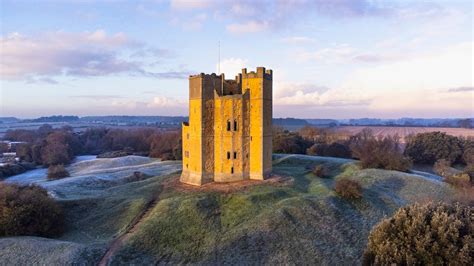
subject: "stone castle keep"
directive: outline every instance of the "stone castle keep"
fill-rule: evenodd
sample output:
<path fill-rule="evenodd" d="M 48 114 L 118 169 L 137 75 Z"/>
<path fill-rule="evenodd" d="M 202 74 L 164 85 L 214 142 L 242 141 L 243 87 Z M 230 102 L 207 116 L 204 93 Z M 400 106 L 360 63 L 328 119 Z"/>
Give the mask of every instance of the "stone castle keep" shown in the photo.
<path fill-rule="evenodd" d="M 266 70 L 262 67 L 258 67 L 256 72 L 249 72 L 245 69 L 232 80 L 225 80 L 224 74 L 218 75 L 214 74 L 208 75 L 203 73 L 189 77 L 189 123 L 183 123 L 182 129 L 183 151 L 183 170 L 180 180 L 184 183 L 195 185 L 200 185 L 211 182 L 229 182 L 249 179 L 262 180 L 271 173 L 272 164 L 272 70 Z"/>

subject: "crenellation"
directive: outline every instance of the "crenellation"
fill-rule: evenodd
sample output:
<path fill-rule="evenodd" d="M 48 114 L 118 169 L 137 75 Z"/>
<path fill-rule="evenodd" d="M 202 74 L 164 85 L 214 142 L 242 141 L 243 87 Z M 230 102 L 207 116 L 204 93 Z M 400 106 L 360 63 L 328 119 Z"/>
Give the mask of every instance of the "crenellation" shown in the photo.
<path fill-rule="evenodd" d="M 249 72 L 244 68 L 241 73 L 236 76 L 235 80 L 226 80 L 224 74 L 218 75 L 214 73 L 191 76 L 189 80 L 190 104 L 189 124 L 183 124 L 183 172 L 181 178 L 182 182 L 195 185 L 200 185 L 210 182 L 226 182 L 250 179 L 263 179 L 271 172 L 271 133 L 272 105 L 271 98 L 272 92 L 272 71 L 260 66 L 256 71 Z"/>

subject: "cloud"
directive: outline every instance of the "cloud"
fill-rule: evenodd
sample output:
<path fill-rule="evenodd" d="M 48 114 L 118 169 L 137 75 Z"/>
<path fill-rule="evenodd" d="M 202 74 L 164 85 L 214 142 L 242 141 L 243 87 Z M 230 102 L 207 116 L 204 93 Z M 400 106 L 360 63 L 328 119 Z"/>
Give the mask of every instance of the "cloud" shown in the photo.
<path fill-rule="evenodd" d="M 320 63 L 332 64 L 347 63 L 375 63 L 389 61 L 394 61 L 401 60 L 410 55 L 405 55 L 403 56 L 398 54 L 384 53 L 380 53 L 368 52 L 360 51 L 354 48 L 347 44 L 339 44 L 324 48 L 323 48 L 313 52 L 309 51 L 302 51 L 297 54 L 297 60 L 304 61 L 316 61 Z"/>
<path fill-rule="evenodd" d="M 276 83 L 274 86 L 274 104 L 277 106 L 298 106 L 298 108 L 318 108 L 322 107 L 351 106 L 367 105 L 372 99 L 359 90 L 347 90 L 330 88 L 309 83 Z"/>
<path fill-rule="evenodd" d="M 96 95 L 93 94 L 89 95 L 72 95 L 68 97 L 73 98 L 92 100 L 97 101 L 107 100 L 124 98 L 123 96 L 117 95 Z"/>
<path fill-rule="evenodd" d="M 101 76 L 125 73 L 135 75 L 142 75 L 159 78 L 183 78 L 187 73 L 170 72 L 156 73 L 145 70 L 146 64 L 144 60 L 134 60 L 126 55 L 131 54 L 135 57 L 146 56 L 150 59 L 159 60 L 170 56 L 168 51 L 147 47 L 131 40 L 124 33 L 118 33 L 111 35 L 102 30 L 92 32 L 70 33 L 61 31 L 41 33 L 35 36 L 25 36 L 18 33 L 13 33 L 0 38 L 0 59 L 0 78 L 11 80 L 46 80 L 56 76 Z"/>
<path fill-rule="evenodd" d="M 363 88 L 366 90 L 370 90 L 382 92 L 386 90 L 404 90 L 433 89 L 464 87 L 472 87 L 472 60 L 474 43 L 469 42 L 452 45 L 414 56 L 410 56 L 398 61 L 389 61 L 376 65 L 365 65 L 357 68 L 345 78 L 341 85 L 344 88 Z"/>
<path fill-rule="evenodd" d="M 392 9 L 380 2 L 368 0 L 298 0 L 294 1 L 282 0 L 267 0 L 253 1 L 249 0 L 237 1 L 226 1 L 210 0 L 204 1 L 182 0 L 171 0 L 171 9 L 177 12 L 176 17 L 189 17 L 189 11 L 207 12 L 212 15 L 216 19 L 220 21 L 225 21 L 227 31 L 234 34 L 249 33 L 254 33 L 269 30 L 276 30 L 281 29 L 289 25 L 294 25 L 296 20 L 300 21 L 316 15 L 329 17 L 340 18 L 374 16 L 386 15 L 391 13 Z M 174 16 L 173 20 L 178 19 Z"/>
<path fill-rule="evenodd" d="M 315 43 L 316 41 L 315 39 L 307 37 L 301 36 L 290 36 L 292 37 L 288 37 L 281 39 L 282 42 L 290 44 L 308 44 Z"/>
<path fill-rule="evenodd" d="M 209 0 L 171 0 L 170 3 L 171 8 L 174 9 L 182 10 L 197 9 L 205 8 L 211 6 L 212 3 L 213 5 L 213 1 Z"/>
<path fill-rule="evenodd" d="M 225 74 L 226 78 L 227 79 L 232 78 L 239 73 L 241 73 L 242 68 L 251 68 L 251 66 L 249 66 L 249 61 L 248 59 L 236 58 L 229 58 L 221 60 L 220 64 L 220 72 Z M 216 72 L 219 72 L 219 67 L 217 64 L 216 67 Z"/>
<path fill-rule="evenodd" d="M 97 109 L 101 109 L 106 112 L 110 112 L 116 114 L 118 109 L 129 114 L 148 115 L 188 115 L 188 104 L 187 100 L 170 97 L 162 96 L 158 96 L 149 101 L 145 101 L 127 98 L 113 100 L 110 104 L 105 105 L 97 106 Z"/>
<path fill-rule="evenodd" d="M 147 105 L 150 107 L 180 107 L 187 106 L 187 101 L 181 100 L 175 99 L 177 98 L 173 98 L 162 96 L 157 96 L 159 97 L 154 97 L 152 102 Z"/>
<path fill-rule="evenodd" d="M 253 33 L 262 31 L 266 30 L 269 26 L 269 23 L 266 21 L 247 21 L 249 22 L 240 23 L 236 23 L 230 24 L 226 26 L 227 31 L 238 34 L 247 33 Z"/>
<path fill-rule="evenodd" d="M 458 87 L 456 88 L 451 88 L 446 91 L 448 92 L 452 92 L 456 93 L 457 92 L 474 92 L 474 87 Z"/>
<path fill-rule="evenodd" d="M 171 21 L 172 24 L 181 26 L 184 30 L 192 31 L 202 29 L 203 25 L 207 19 L 207 14 L 205 13 L 199 13 L 201 14 L 192 15 L 188 15 L 183 17 L 181 16 L 175 16 Z"/>

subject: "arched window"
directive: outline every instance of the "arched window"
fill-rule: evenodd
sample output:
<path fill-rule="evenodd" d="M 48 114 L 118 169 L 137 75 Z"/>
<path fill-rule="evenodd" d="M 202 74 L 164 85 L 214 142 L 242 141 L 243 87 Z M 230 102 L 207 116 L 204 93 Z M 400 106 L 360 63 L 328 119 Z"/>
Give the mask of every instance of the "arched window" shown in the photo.
<path fill-rule="evenodd" d="M 237 152 L 234 152 L 233 154 L 233 158 L 236 159 L 237 157 Z"/>
<path fill-rule="evenodd" d="M 231 168 L 231 174 L 235 173 L 234 172 L 234 168 L 232 166 Z"/>
<path fill-rule="evenodd" d="M 230 159 L 230 152 L 227 152 L 227 159 Z"/>
<path fill-rule="evenodd" d="M 230 131 L 231 129 L 231 123 L 228 119 L 227 124 L 227 131 Z"/>
<path fill-rule="evenodd" d="M 237 131 L 238 129 L 237 125 L 237 121 L 235 119 L 234 122 L 234 131 Z"/>

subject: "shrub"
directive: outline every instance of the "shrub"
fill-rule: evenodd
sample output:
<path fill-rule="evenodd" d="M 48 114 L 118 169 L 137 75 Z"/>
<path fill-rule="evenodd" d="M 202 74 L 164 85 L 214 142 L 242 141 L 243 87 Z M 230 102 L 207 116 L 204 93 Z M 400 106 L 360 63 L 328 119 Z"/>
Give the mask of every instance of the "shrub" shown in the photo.
<path fill-rule="evenodd" d="M 474 140 L 472 139 L 468 139 L 464 141 L 463 148 L 463 153 L 462 158 L 464 163 L 468 165 L 470 164 L 474 164 Z"/>
<path fill-rule="evenodd" d="M 391 218 L 385 219 L 373 228 L 368 239 L 368 245 L 364 255 L 364 265 L 472 265 L 474 261 L 474 242 L 473 238 L 474 230 L 474 208 L 458 204 L 429 203 L 424 205 L 416 204 L 399 209 Z"/>
<path fill-rule="evenodd" d="M 409 156 L 415 163 L 421 163 L 432 164 L 441 159 L 445 159 L 452 163 L 461 159 L 462 151 L 462 142 L 459 138 L 439 132 L 430 132 L 428 133 L 420 133 L 408 139 L 405 150 L 405 155 Z"/>
<path fill-rule="evenodd" d="M 62 209 L 53 199 L 49 197 L 46 190 L 37 186 L 27 186 L 9 185 L 0 183 L 0 236 L 30 235 L 47 237 L 58 236 L 64 231 L 64 217 Z"/>
<path fill-rule="evenodd" d="M 308 148 L 306 153 L 309 155 L 327 156 L 332 157 L 347 158 L 351 158 L 351 152 L 350 148 L 346 145 L 341 143 L 333 142 L 335 143 L 327 144 L 315 144 Z"/>
<path fill-rule="evenodd" d="M 11 164 L 9 163 L 2 166 L 0 166 L 0 179 L 19 174 L 26 172 L 26 168 L 19 164 Z"/>
<path fill-rule="evenodd" d="M 327 169 L 322 165 L 317 165 L 313 167 L 312 172 L 314 175 L 323 178 L 329 177 Z"/>
<path fill-rule="evenodd" d="M 470 183 L 473 185 L 474 185 L 474 164 L 471 164 L 467 165 L 463 172 L 469 176 Z"/>
<path fill-rule="evenodd" d="M 358 181 L 344 178 L 345 179 L 340 179 L 336 181 L 335 188 L 336 193 L 342 197 L 348 199 L 358 199 L 362 197 L 362 188 Z"/>
<path fill-rule="evenodd" d="M 48 173 L 47 175 L 48 179 L 59 179 L 70 176 L 69 175 L 69 172 L 65 169 L 64 165 L 60 164 L 61 165 L 50 165 L 48 168 Z"/>
<path fill-rule="evenodd" d="M 376 138 L 370 129 L 365 129 L 359 133 L 352 137 L 350 141 L 350 146 L 354 157 L 360 159 L 360 165 L 364 168 L 379 168 L 389 170 L 408 171 L 411 167 L 411 161 L 402 154 L 398 136 L 388 136 L 381 138 Z"/>
<path fill-rule="evenodd" d="M 299 134 L 287 131 L 277 127 L 273 129 L 273 152 L 277 153 L 296 154 L 305 154 L 307 149 L 311 146 L 312 143 L 302 138 Z"/>
<path fill-rule="evenodd" d="M 442 159 L 436 161 L 433 167 L 435 173 L 443 177 L 448 177 L 454 175 L 454 174 L 451 169 L 451 164 L 448 160 Z"/>
<path fill-rule="evenodd" d="M 142 172 L 138 171 L 134 171 L 131 175 L 125 178 L 126 182 L 135 182 L 143 180 L 149 178 L 150 176 Z"/>

